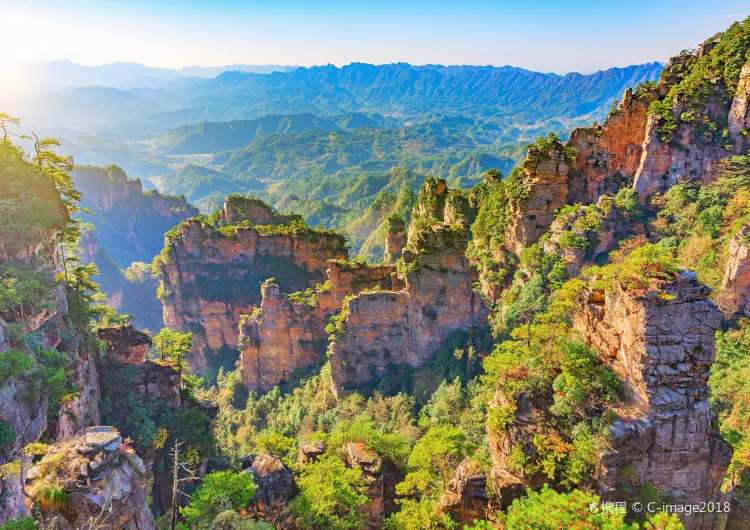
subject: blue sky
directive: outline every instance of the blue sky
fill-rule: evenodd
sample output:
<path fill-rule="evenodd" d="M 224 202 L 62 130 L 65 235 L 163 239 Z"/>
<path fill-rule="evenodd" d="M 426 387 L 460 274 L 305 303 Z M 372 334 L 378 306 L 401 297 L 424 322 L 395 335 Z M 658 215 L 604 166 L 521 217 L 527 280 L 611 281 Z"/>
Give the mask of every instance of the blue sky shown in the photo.
<path fill-rule="evenodd" d="M 409 1 L 405 0 L 346 1 L 278 0 L 273 2 L 249 1 L 135 1 L 37 0 L 32 2 L 0 0 L 0 17 L 3 21 L 4 42 L 14 44 L 0 48 L 0 62 L 36 62 L 62 59 L 92 65 L 124 60 L 171 68 L 193 65 L 256 64 L 344 64 L 355 61 L 378 63 L 390 62 L 513 65 L 535 70 L 563 73 L 571 71 L 589 72 L 606 67 L 665 60 L 687 47 L 695 47 L 700 41 L 750 14 L 750 3 L 734 1 L 653 0 L 545 1 L 512 2 L 500 0 Z"/>

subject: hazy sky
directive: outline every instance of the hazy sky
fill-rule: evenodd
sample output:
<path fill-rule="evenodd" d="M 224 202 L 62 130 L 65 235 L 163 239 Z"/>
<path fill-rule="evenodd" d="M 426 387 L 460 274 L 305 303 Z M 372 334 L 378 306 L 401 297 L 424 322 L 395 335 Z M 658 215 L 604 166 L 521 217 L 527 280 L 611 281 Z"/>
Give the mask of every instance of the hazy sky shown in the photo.
<path fill-rule="evenodd" d="M 318 1 L 314 0 L 232 1 L 152 0 L 148 1 L 24 0 L 0 0 L 3 41 L 0 51 L 0 63 L 69 59 L 87 66 L 125 60 L 169 68 L 193 65 L 214 66 L 234 63 L 307 65 L 331 63 L 339 65 L 355 61 L 378 63 L 388 62 L 513 65 L 540 71 L 587 72 L 603 68 L 666 59 L 687 47 L 695 47 L 700 41 L 750 13 L 750 3 L 719 0 L 608 0 L 588 1 L 422 0 Z"/>

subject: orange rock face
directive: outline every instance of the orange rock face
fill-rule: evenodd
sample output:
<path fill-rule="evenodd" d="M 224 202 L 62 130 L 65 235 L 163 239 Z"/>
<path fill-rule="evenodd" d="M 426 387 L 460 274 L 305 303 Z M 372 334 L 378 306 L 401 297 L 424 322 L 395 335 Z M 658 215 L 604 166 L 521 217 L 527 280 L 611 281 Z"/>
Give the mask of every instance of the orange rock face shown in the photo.
<path fill-rule="evenodd" d="M 627 89 L 624 94 L 616 112 L 610 115 L 602 126 L 575 129 L 571 134 L 567 145 L 575 148 L 578 153 L 572 168 L 568 204 L 584 203 L 596 203 L 602 195 L 614 192 L 625 182 L 623 176 L 633 176 L 640 165 L 649 106 L 655 95 L 645 94 L 641 97 L 634 97 L 631 89 Z"/>
<path fill-rule="evenodd" d="M 351 388 L 368 383 L 386 374 L 390 365 L 407 364 L 418 368 L 430 361 L 440 344 L 454 332 L 483 324 L 486 314 L 480 295 L 473 291 L 471 270 L 465 254 L 468 242 L 466 227 L 458 217 L 458 210 L 445 205 L 446 190 L 444 182 L 430 179 L 424 185 L 414 212 L 409 237 L 411 247 L 403 252 L 404 269 L 390 290 L 367 291 L 345 300 L 339 329 L 329 348 L 334 390 L 338 396 L 346 394 Z M 421 227 L 423 216 L 438 221 Z"/>
<path fill-rule="evenodd" d="M 347 296 L 358 293 L 366 289 L 391 289 L 392 266 L 375 266 L 330 260 L 327 273 L 330 281 L 330 288 L 317 293 L 314 297 L 298 300 L 281 293 L 277 284 L 265 286 L 259 312 L 253 317 L 245 319 L 240 340 L 241 359 L 240 370 L 242 381 L 248 389 L 265 391 L 286 380 L 294 369 L 310 365 L 319 360 L 325 352 L 328 340 L 326 329 L 329 318 L 336 313 Z"/>
<path fill-rule="evenodd" d="M 165 324 L 170 328 L 193 333 L 195 347 L 190 359 L 191 366 L 200 373 L 216 363 L 215 355 L 220 353 L 224 357 L 238 356 L 239 325 L 243 315 L 250 315 L 262 302 L 260 284 L 267 279 L 274 277 L 282 292 L 289 293 L 306 289 L 324 281 L 329 259 L 345 259 L 347 255 L 346 242 L 342 236 L 316 232 L 308 229 L 294 230 L 259 231 L 247 222 L 228 230 L 219 230 L 193 219 L 183 224 L 169 249 L 168 259 L 161 264 Z M 238 219 L 237 207 L 225 211 L 224 216 L 233 219 Z"/>
<path fill-rule="evenodd" d="M 731 241 L 729 247 L 729 257 L 725 269 L 722 291 L 729 304 L 728 311 L 734 313 L 740 311 L 746 315 L 750 314 L 750 308 L 748 304 L 750 300 L 750 245 L 745 241 L 750 231 L 750 226 L 744 226 Z"/>

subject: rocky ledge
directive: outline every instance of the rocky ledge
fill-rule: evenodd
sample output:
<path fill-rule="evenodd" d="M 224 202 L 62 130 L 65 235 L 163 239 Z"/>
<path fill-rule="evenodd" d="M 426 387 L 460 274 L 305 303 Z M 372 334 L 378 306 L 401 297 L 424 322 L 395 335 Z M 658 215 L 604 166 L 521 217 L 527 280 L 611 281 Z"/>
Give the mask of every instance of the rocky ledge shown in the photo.
<path fill-rule="evenodd" d="M 122 439 L 114 427 L 89 427 L 82 436 L 50 446 L 41 461 L 28 471 L 26 491 L 32 501 L 32 509 L 39 512 L 46 521 L 55 520 L 58 528 L 68 530 L 89 527 L 105 530 L 150 530 L 154 528 L 154 521 L 147 504 L 147 471 L 142 461 Z"/>

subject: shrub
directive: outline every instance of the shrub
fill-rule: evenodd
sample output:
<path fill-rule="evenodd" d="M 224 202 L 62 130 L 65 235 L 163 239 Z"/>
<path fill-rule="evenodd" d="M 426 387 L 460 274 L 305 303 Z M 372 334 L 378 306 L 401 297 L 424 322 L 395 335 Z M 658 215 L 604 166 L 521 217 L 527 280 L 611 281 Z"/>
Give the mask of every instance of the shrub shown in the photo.
<path fill-rule="evenodd" d="M 6 420 L 0 420 L 0 446 L 6 445 L 16 440 L 17 434 L 10 426 Z"/>
<path fill-rule="evenodd" d="M 204 478 L 202 486 L 194 493 L 188 506 L 180 508 L 180 512 L 192 528 L 209 528 L 211 523 L 222 511 L 232 508 L 238 510 L 247 507 L 255 496 L 256 487 L 252 473 L 241 473 L 237 474 L 230 471 L 221 471 L 208 474 Z"/>
<path fill-rule="evenodd" d="M 298 481 L 300 493 L 291 503 L 291 510 L 295 513 L 297 526 L 303 529 L 311 529 L 324 528 L 332 530 L 346 530 L 359 527 L 366 519 L 366 515 L 358 513 L 358 508 L 367 502 L 366 485 L 360 469 L 348 469 L 337 457 L 327 456 L 305 467 Z"/>
<path fill-rule="evenodd" d="M 4 353 L 0 353 L 0 381 L 7 382 L 25 372 L 32 369 L 35 363 L 33 357 L 30 356 L 17 349 L 10 349 Z"/>

